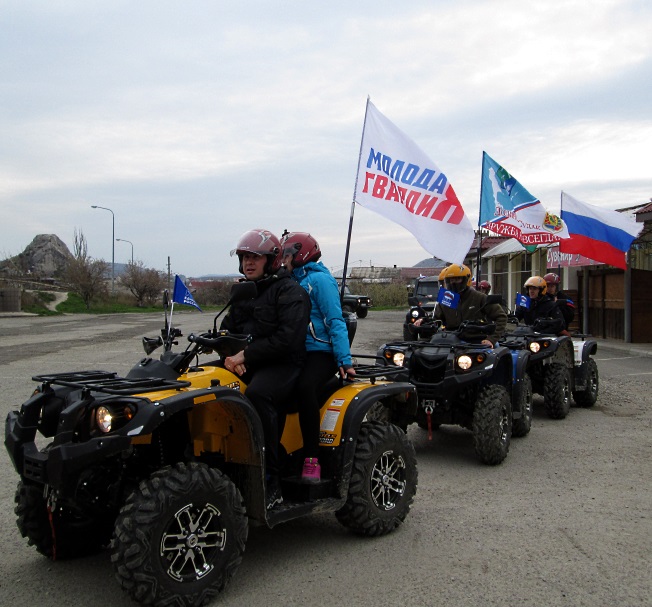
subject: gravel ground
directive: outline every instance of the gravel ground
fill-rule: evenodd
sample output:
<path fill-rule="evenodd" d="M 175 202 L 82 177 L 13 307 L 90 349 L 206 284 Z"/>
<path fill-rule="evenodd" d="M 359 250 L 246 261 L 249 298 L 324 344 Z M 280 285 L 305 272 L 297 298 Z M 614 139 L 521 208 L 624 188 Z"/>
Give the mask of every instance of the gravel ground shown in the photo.
<path fill-rule="evenodd" d="M 315 515 L 270 529 L 251 528 L 244 561 L 228 588 L 212 606 L 298 606 L 331 604 L 387 606 L 597 606 L 618 605 L 628 607 L 652 605 L 651 436 L 651 359 L 637 375 L 612 372 L 606 357 L 602 363 L 598 354 L 601 381 L 599 402 L 591 409 L 573 408 L 565 421 L 548 420 L 537 396 L 532 431 L 527 437 L 513 440 L 507 460 L 497 467 L 482 466 L 475 457 L 470 432 L 446 425 L 428 441 L 427 433 L 412 425 L 408 432 L 416 448 L 419 467 L 419 486 L 411 514 L 397 532 L 378 539 L 358 538 L 339 526 L 332 515 Z M 38 555 L 18 533 L 13 516 L 13 495 L 17 478 L 4 450 L 0 454 L 0 514 L 3 532 L 0 542 L 0 605 L 23 604 L 38 606 L 83 605 L 122 606 L 133 605 L 114 582 L 108 551 L 87 559 L 53 563 Z M 33 372 L 83 368 L 110 368 L 123 372 L 141 356 L 138 346 L 143 324 L 129 317 L 124 321 L 97 319 L 98 330 L 89 337 L 82 328 L 71 326 L 63 353 L 45 344 L 29 321 L 16 331 L 1 331 L 0 380 L 3 390 L 0 412 L 4 415 L 28 397 Z M 354 352 L 372 354 L 382 342 L 400 338 L 403 312 L 373 312 L 359 323 Z M 183 316 L 185 324 L 206 328 L 207 319 L 199 316 Z M 24 339 L 32 345 L 19 347 Z"/>

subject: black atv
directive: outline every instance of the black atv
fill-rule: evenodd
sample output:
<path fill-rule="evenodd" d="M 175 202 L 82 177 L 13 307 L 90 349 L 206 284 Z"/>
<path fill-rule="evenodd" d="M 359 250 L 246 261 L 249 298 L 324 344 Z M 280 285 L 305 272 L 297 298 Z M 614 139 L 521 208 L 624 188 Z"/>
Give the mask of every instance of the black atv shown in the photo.
<path fill-rule="evenodd" d="M 473 431 L 475 452 L 483 463 L 493 465 L 501 463 L 508 454 L 511 436 L 525 436 L 530 430 L 532 411 L 532 391 L 525 373 L 529 352 L 523 351 L 515 355 L 506 347 L 491 348 L 481 344 L 482 339 L 494 332 L 495 324 L 467 321 L 454 331 L 446 331 L 437 326 L 428 329 L 435 332 L 428 341 L 408 341 L 384 344 L 376 354 L 381 364 L 403 368 L 406 373 L 402 376 L 416 387 L 417 406 L 413 408 L 395 408 L 388 417 L 395 423 L 402 426 L 414 422 L 430 432 L 441 424 L 456 424 Z"/>
<path fill-rule="evenodd" d="M 271 526 L 315 512 L 333 511 L 341 523 L 360 535 L 379 536 L 396 529 L 407 516 L 417 488 L 416 453 L 403 431 L 395 425 L 369 420 L 365 414 L 378 402 L 399 411 L 415 390 L 409 383 L 388 381 L 391 371 L 373 366 L 356 368 L 357 381 L 343 383 L 337 380 L 325 387 L 321 425 L 321 483 L 308 485 L 301 482 L 302 442 L 297 413 L 288 415 L 281 443 L 283 503 L 272 509 L 266 508 L 264 439 L 261 421 L 247 398 L 243 381 L 216 361 L 199 362 L 199 356 L 215 353 L 222 357 L 241 351 L 249 338 L 212 328 L 202 335 L 189 335 L 186 351 L 172 351 L 182 331 L 168 325 L 166 311 L 166 325 L 158 338 L 143 338 L 146 355 L 124 378 L 101 369 L 36 375 L 37 388 L 19 410 L 8 413 L 4 443 L 20 479 L 15 498 L 18 529 L 40 553 L 54 560 L 82 556 L 110 545 L 115 574 L 123 589 L 134 599 L 150 605 L 204 605 L 223 589 L 242 561 L 250 519 Z M 255 296 L 248 289 L 253 283 L 236 284 L 231 301 Z M 148 356 L 160 345 L 165 347 L 159 361 Z M 37 433 L 49 440 L 46 447 L 36 446 Z"/>
<path fill-rule="evenodd" d="M 559 334 L 563 327 L 559 319 L 538 319 L 533 326 L 518 325 L 506 335 L 501 344 L 515 351 L 529 351 L 530 355 L 527 370 L 531 380 L 533 392 L 543 396 L 545 409 L 549 417 L 555 419 L 562 419 L 566 417 L 570 409 L 572 398 L 580 407 L 592 407 L 598 398 L 599 380 L 597 364 L 592 357 L 597 351 L 597 342 L 588 335 L 576 334 L 571 336 Z"/>

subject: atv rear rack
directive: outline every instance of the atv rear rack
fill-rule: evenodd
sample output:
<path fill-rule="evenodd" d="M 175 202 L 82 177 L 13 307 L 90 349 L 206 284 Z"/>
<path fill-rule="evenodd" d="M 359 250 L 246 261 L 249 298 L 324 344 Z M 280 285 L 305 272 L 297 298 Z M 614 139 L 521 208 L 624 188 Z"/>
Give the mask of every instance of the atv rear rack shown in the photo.
<path fill-rule="evenodd" d="M 192 385 L 187 381 L 172 380 L 161 378 L 126 378 L 120 377 L 114 372 L 95 370 L 91 371 L 68 372 L 34 376 L 31 380 L 50 385 L 59 385 L 74 388 L 116 395 L 130 395 L 172 389 L 178 390 Z"/>

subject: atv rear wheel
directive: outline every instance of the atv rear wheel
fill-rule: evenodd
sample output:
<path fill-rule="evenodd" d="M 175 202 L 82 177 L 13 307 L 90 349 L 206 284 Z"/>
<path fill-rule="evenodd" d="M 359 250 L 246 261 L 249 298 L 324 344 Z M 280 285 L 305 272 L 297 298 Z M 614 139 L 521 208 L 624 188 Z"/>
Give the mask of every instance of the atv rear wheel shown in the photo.
<path fill-rule="evenodd" d="M 116 522 L 111 557 L 117 578 L 124 590 L 135 600 L 153 605 L 174 605 L 192 607 L 203 605 L 222 591 L 241 563 L 248 532 L 248 521 L 240 492 L 228 478 L 219 471 L 197 463 L 179 464 L 160 470 L 144 481 L 129 496 Z"/>
<path fill-rule="evenodd" d="M 587 408 L 592 406 L 597 402 L 599 387 L 599 377 L 597 364 L 593 358 L 589 358 L 585 364 L 587 364 L 587 382 L 586 389 L 582 391 L 573 392 L 573 397 L 578 406 Z"/>
<path fill-rule="evenodd" d="M 562 419 L 566 417 L 570 409 L 571 397 L 571 387 L 569 370 L 563 365 L 559 364 L 552 364 L 548 368 L 545 374 L 544 385 L 544 406 L 549 417 L 553 419 Z"/>
<path fill-rule="evenodd" d="M 371 421 L 363 424 L 358 437 L 346 504 L 335 514 L 339 522 L 356 533 L 368 536 L 378 536 L 387 534 L 400 525 L 408 514 L 416 492 L 418 477 L 415 451 L 404 432 L 394 425 Z"/>
<path fill-rule="evenodd" d="M 104 529 L 95 518 L 82 516 L 63 506 L 55 507 L 51 524 L 43 487 L 20 481 L 17 486 L 15 497 L 16 506 L 14 511 L 17 516 L 17 526 L 22 536 L 28 538 L 28 544 L 34 546 L 39 553 L 53 560 L 61 560 L 84 556 L 97 552 L 110 541 L 110 530 Z"/>
<path fill-rule="evenodd" d="M 508 392 L 503 386 L 495 385 L 490 385 L 481 392 L 476 401 L 473 415 L 472 428 L 474 440 L 475 452 L 483 463 L 490 465 L 500 464 L 508 454 L 512 431 L 512 421 L 511 400 Z"/>
<path fill-rule="evenodd" d="M 525 436 L 530 432 L 533 413 L 533 396 L 532 383 L 529 376 L 526 372 L 518 389 L 519 407 L 521 414 L 521 418 L 513 420 L 512 425 L 512 436 L 517 438 Z"/>

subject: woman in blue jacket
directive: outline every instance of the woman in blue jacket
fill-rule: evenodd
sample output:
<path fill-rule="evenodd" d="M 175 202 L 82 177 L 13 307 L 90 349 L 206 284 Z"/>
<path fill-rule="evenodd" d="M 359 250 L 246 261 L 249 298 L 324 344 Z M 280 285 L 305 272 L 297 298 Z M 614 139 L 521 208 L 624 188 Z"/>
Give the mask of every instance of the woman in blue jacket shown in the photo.
<path fill-rule="evenodd" d="M 347 329 L 343 316 L 337 283 L 329 271 L 319 260 L 321 253 L 318 243 L 308 232 L 284 233 L 281 239 L 284 265 L 309 295 L 312 307 L 306 339 L 306 360 L 295 390 L 300 403 L 299 420 L 303 438 L 305 456 L 302 478 L 303 482 L 320 482 L 320 467 L 318 461 L 320 434 L 320 391 L 327 381 L 338 372 L 342 378 L 354 376 Z"/>

